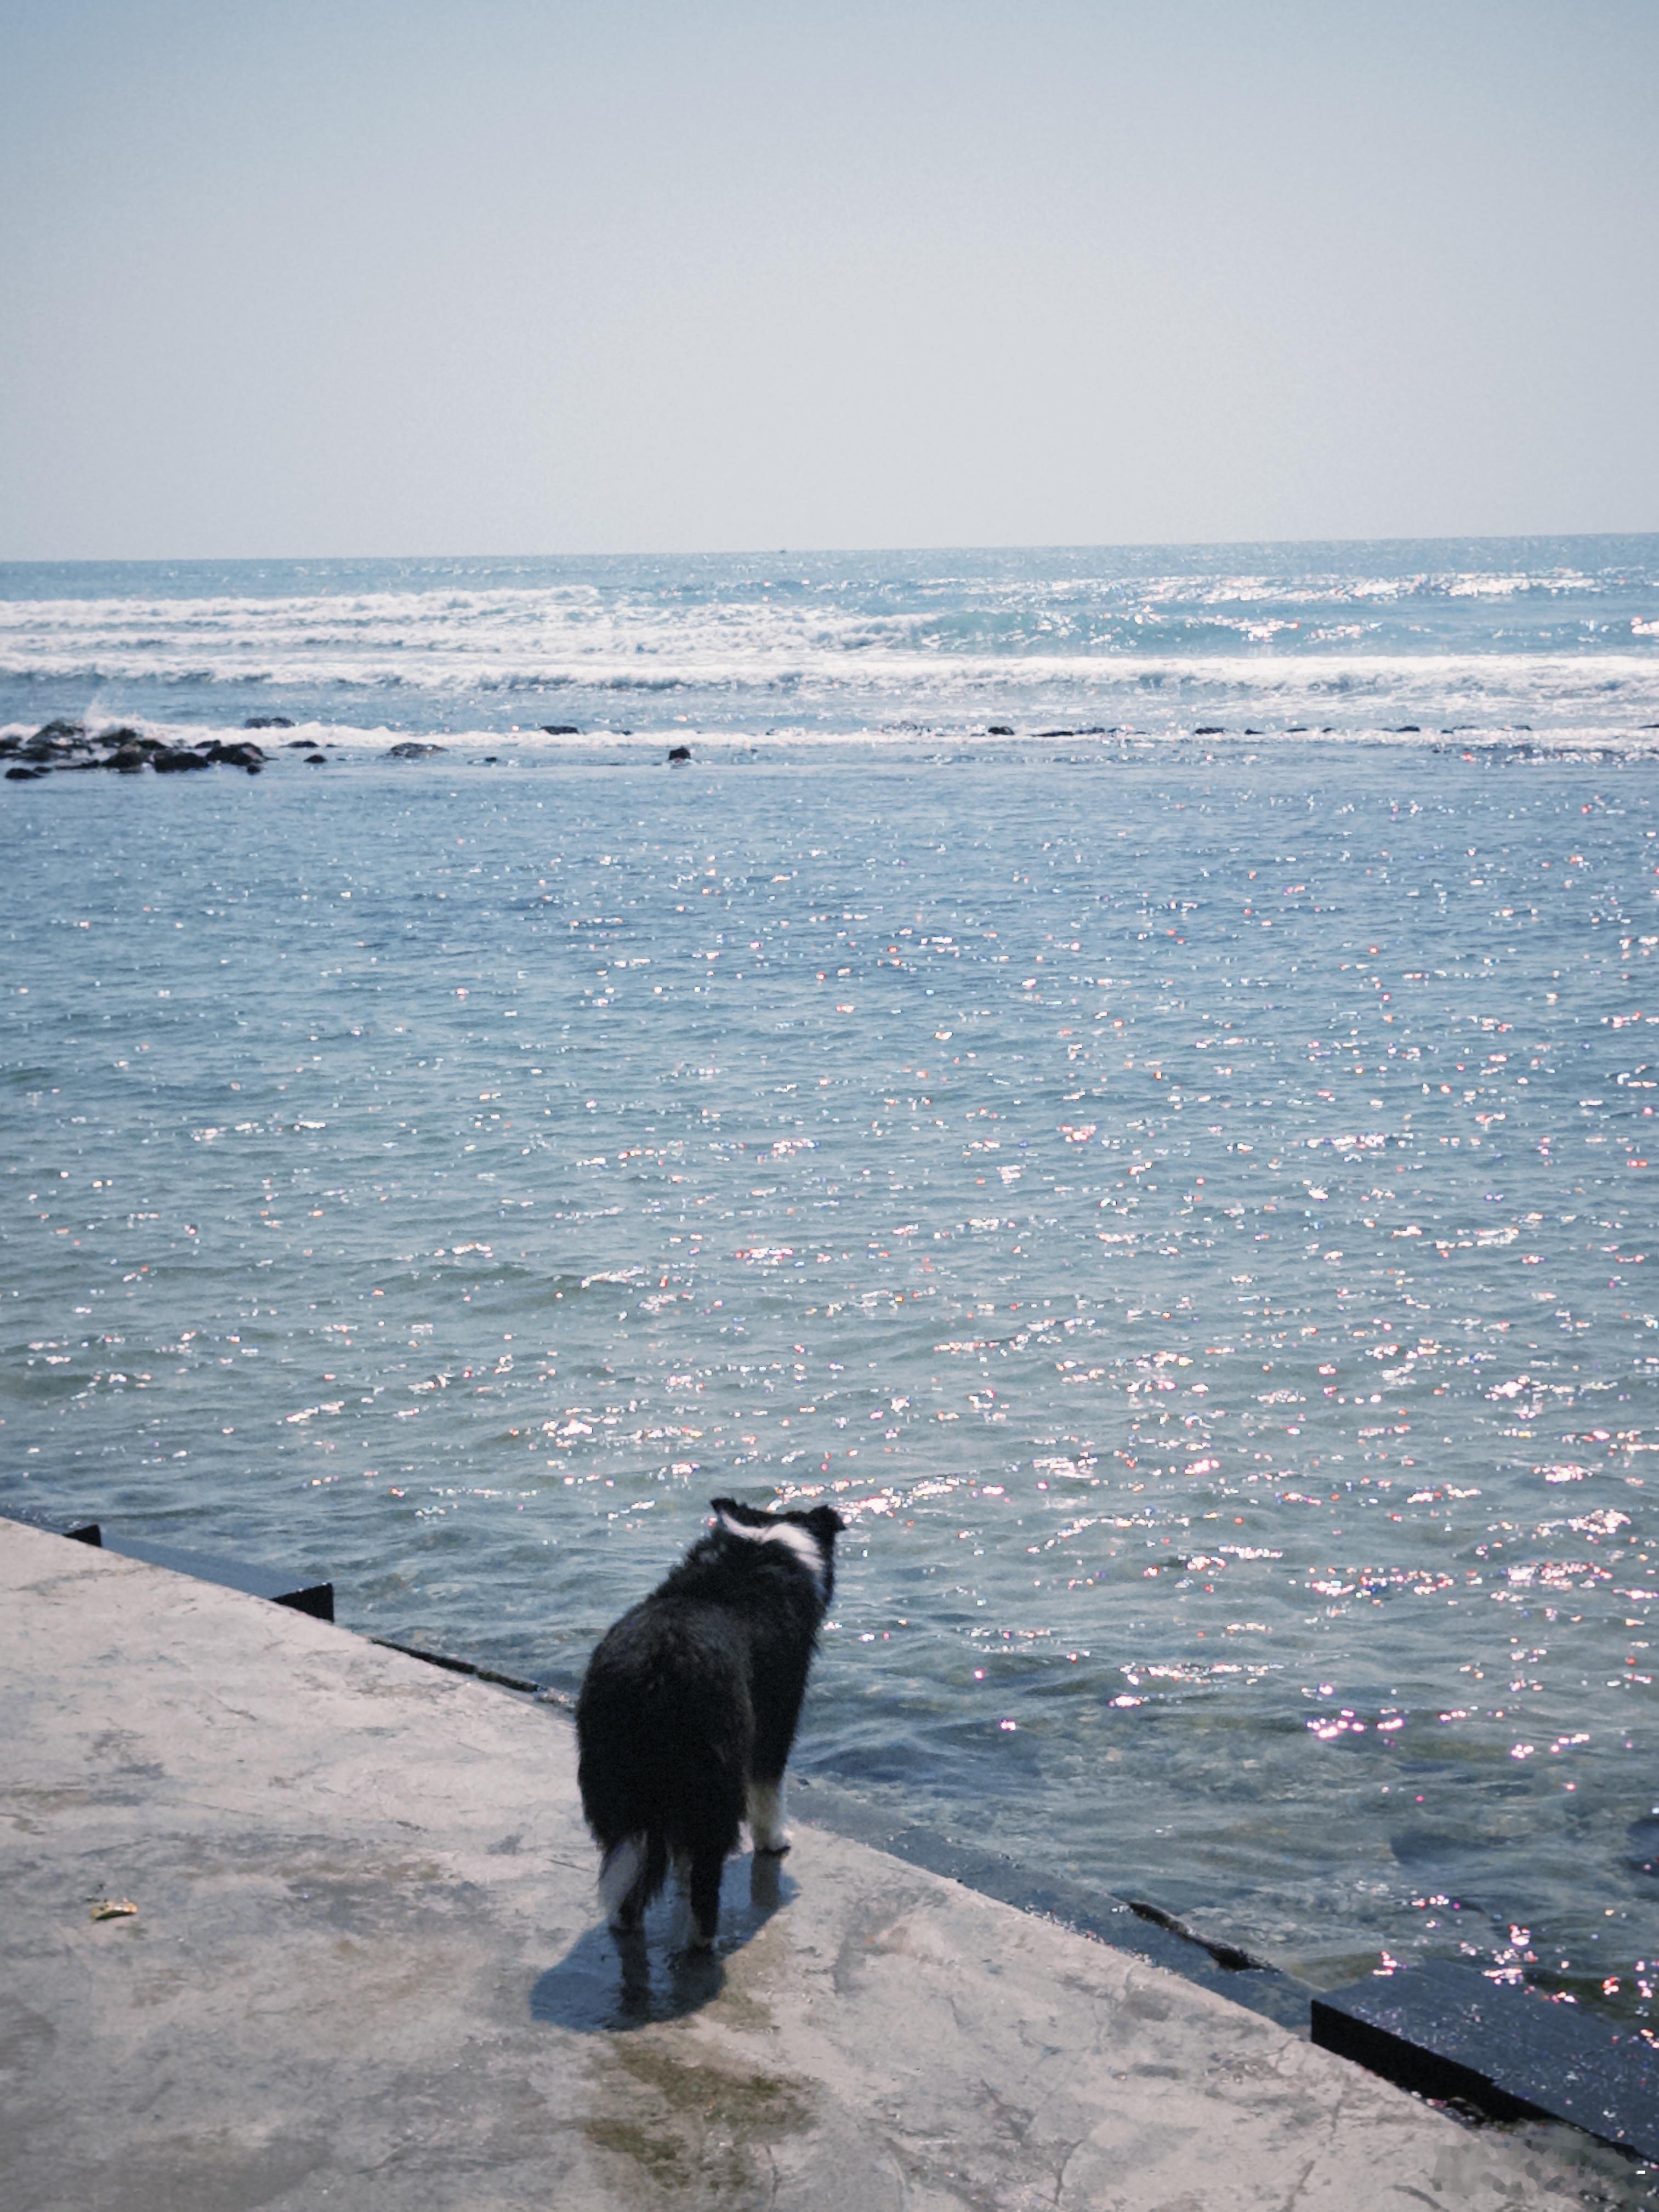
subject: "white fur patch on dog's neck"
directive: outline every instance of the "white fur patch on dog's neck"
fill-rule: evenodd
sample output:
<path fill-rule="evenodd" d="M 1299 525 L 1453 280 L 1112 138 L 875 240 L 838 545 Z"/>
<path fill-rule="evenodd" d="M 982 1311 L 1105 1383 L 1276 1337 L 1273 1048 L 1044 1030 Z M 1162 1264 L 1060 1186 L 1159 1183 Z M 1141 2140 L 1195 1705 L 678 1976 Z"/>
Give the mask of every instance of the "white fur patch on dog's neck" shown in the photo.
<path fill-rule="evenodd" d="M 780 1521 L 759 1526 L 741 1522 L 723 1513 L 719 1516 L 720 1524 L 730 1534 L 756 1541 L 781 1543 L 811 1574 L 819 1594 L 823 1595 L 824 1564 L 822 1552 L 811 1535 L 798 1524 Z"/>

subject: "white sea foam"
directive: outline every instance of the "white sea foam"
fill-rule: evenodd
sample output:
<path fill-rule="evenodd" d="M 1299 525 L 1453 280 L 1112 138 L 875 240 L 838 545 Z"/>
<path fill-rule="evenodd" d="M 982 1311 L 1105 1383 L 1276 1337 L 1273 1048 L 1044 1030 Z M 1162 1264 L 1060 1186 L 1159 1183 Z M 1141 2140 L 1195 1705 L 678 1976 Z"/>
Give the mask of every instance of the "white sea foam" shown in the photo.
<path fill-rule="evenodd" d="M 880 744 L 902 732 L 963 742 L 1006 725 L 1018 737 L 1173 736 L 1218 726 L 1230 737 L 1308 732 L 1432 740 L 1470 732 L 1648 748 L 1659 725 L 1659 540 L 1636 540 L 1607 566 L 1494 546 L 1462 567 L 1394 558 L 1388 548 L 1359 548 L 1346 568 L 1328 547 L 1276 568 L 1100 556 L 815 556 L 802 562 L 596 562 L 586 574 L 533 574 L 538 564 L 361 564 L 362 589 L 343 589 L 339 573 L 289 564 L 264 576 L 280 590 L 224 588 L 235 572 L 199 572 L 214 587 L 191 592 L 160 567 L 118 573 L 155 587 L 0 599 L 0 709 L 16 727 L 64 712 L 151 720 L 196 732 L 234 725 L 225 693 L 352 744 L 404 736 L 542 746 L 542 723 L 574 723 L 586 740 L 684 733 L 805 745 L 833 735 Z"/>

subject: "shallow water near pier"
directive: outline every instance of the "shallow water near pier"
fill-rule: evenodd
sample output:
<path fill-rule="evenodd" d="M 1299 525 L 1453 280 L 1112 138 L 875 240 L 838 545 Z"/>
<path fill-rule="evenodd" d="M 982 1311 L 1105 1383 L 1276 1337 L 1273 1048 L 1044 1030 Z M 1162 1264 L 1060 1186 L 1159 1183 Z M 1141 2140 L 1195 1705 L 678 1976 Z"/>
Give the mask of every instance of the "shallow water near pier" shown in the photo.
<path fill-rule="evenodd" d="M 814 762 L 345 765 L 216 779 L 52 778 L 5 794 L 0 1504 L 331 1576 L 343 1621 L 568 1687 L 597 1635 L 697 1534 L 712 1494 L 834 1502 L 851 1522 L 797 1768 L 1042 1873 L 1146 1899 L 1322 1983 L 1438 1951 L 1642 2018 L 1659 1945 L 1659 1798 L 1651 1724 L 1658 1308 L 1651 1287 L 1659 1081 L 1646 1053 L 1659 824 L 1645 761 L 1567 764 L 1285 741 L 1267 756 Z"/>

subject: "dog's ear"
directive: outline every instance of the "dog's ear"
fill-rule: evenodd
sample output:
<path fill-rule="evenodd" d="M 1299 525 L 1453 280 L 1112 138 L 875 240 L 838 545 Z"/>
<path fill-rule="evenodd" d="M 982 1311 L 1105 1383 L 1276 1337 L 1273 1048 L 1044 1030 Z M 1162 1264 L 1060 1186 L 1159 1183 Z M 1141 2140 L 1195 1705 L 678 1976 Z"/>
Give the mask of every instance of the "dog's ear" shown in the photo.
<path fill-rule="evenodd" d="M 735 1498 L 726 1497 L 710 1499 L 710 1509 L 716 1516 L 730 1513 L 736 1516 L 740 1516 L 740 1509 Z"/>
<path fill-rule="evenodd" d="M 832 1545 L 836 1536 L 845 1529 L 847 1523 L 836 1510 L 827 1505 L 821 1505 L 813 1509 L 806 1516 L 806 1523 L 828 1545 Z"/>

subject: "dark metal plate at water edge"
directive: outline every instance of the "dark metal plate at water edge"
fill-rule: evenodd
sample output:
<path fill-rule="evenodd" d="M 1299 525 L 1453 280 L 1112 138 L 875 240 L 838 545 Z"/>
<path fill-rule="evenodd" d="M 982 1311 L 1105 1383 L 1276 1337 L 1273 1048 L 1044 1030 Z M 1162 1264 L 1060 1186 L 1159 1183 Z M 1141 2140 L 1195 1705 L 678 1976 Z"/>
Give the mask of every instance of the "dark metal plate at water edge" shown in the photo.
<path fill-rule="evenodd" d="M 1433 1960 L 1407 1972 L 1376 1976 L 1314 1998 L 1311 2008 L 1312 2041 L 1421 2094 L 1460 2100 L 1498 2119 L 1539 2118 L 1561 2120 L 1644 2160 L 1659 2160 L 1659 2051 L 1638 2032 L 1621 2030 L 1522 1985 L 1496 1983 L 1474 1968 Z"/>

